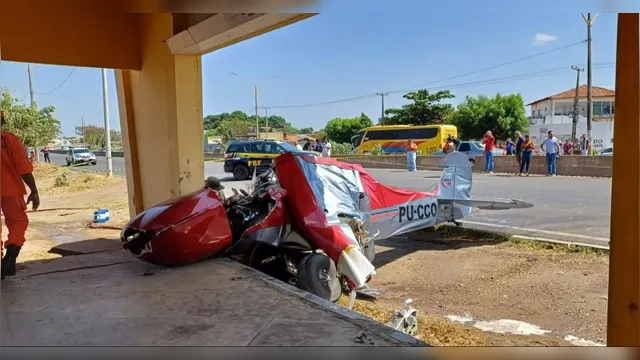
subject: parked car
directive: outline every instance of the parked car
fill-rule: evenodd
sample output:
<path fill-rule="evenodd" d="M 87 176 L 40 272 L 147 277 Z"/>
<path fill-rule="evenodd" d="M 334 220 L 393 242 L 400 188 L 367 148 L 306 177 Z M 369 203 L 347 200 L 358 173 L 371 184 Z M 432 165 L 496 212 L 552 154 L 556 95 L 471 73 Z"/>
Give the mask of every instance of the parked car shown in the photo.
<path fill-rule="evenodd" d="M 291 152 L 294 153 L 302 153 L 314 156 L 318 156 L 318 152 L 306 151 L 299 151 L 296 147 L 281 141 L 257 140 L 251 140 L 249 141 L 236 141 L 230 142 L 225 154 L 224 172 L 233 174 L 235 180 L 247 180 L 253 176 L 254 168 L 256 169 L 256 174 L 259 175 L 271 168 L 274 158 L 282 154 Z"/>
<path fill-rule="evenodd" d="M 484 145 L 479 141 L 460 141 L 456 151 L 464 153 L 469 159 L 471 163 L 475 164 L 475 157 L 480 156 L 484 156 Z M 502 149 L 495 148 L 492 152 L 494 156 L 502 156 L 503 154 Z M 443 156 L 446 154 L 442 151 L 430 154 L 433 156 Z"/>
<path fill-rule="evenodd" d="M 600 151 L 599 154 L 601 156 L 612 156 L 613 154 L 613 149 L 612 147 L 610 148 L 606 148 Z"/>
<path fill-rule="evenodd" d="M 86 148 L 71 148 L 67 151 L 66 158 L 67 166 L 79 164 L 86 164 L 97 165 L 97 160 L 95 154 Z"/>

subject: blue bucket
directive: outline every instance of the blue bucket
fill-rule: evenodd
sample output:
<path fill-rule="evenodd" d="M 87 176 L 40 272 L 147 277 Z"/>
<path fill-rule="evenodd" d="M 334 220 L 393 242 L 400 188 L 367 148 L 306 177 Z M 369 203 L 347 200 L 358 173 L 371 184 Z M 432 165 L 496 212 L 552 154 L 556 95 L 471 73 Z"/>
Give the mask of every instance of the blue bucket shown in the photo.
<path fill-rule="evenodd" d="M 108 209 L 101 209 L 94 212 L 93 221 L 95 223 L 105 223 L 109 221 L 110 219 L 110 214 Z"/>

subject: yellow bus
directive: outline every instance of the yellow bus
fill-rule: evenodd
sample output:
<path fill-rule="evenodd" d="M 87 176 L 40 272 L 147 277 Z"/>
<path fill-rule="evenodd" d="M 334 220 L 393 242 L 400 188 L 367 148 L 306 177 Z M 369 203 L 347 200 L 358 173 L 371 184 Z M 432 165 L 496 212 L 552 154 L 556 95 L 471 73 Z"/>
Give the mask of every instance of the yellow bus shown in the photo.
<path fill-rule="evenodd" d="M 446 140 L 449 135 L 457 137 L 457 128 L 453 125 L 422 125 L 418 126 L 406 125 L 398 125 L 384 126 L 380 125 L 363 129 L 351 138 L 351 143 L 355 154 L 366 154 L 371 153 L 375 146 L 379 144 L 385 154 L 403 153 L 406 152 L 405 145 L 410 138 L 418 147 L 418 151 L 423 155 L 427 155 L 442 150 Z"/>

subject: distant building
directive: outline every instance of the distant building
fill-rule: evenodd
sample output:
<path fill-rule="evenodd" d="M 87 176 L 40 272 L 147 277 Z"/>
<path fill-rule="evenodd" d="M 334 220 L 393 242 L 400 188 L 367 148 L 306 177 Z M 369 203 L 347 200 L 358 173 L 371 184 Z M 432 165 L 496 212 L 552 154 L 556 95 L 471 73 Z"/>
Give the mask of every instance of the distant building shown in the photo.
<path fill-rule="evenodd" d="M 543 98 L 527 104 L 530 108 L 530 128 L 529 133 L 537 144 L 544 138 L 549 130 L 553 130 L 556 136 L 563 142 L 571 137 L 573 119 L 575 88 Z M 593 110 L 592 127 L 593 135 L 592 144 L 593 150 L 601 150 L 612 146 L 613 142 L 615 95 L 615 90 L 592 86 L 592 106 Z M 587 85 L 578 87 L 578 122 L 576 128 L 576 138 L 587 132 Z"/>

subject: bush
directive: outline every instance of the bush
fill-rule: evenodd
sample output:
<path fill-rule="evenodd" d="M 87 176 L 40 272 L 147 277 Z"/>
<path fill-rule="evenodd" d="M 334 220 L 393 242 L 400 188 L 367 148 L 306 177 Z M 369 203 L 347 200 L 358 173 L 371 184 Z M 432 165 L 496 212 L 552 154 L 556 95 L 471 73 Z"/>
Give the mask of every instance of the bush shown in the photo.
<path fill-rule="evenodd" d="M 330 155 L 350 155 L 351 153 L 351 144 L 349 143 L 342 143 L 344 144 L 334 143 L 336 144 L 332 144 L 332 154 Z"/>
<path fill-rule="evenodd" d="M 55 178 L 54 185 L 54 187 L 64 187 L 69 185 L 69 182 L 66 173 L 63 173 Z"/>
<path fill-rule="evenodd" d="M 383 153 L 383 152 L 382 148 L 380 144 L 376 144 L 372 150 L 370 151 L 371 155 L 382 155 Z"/>

